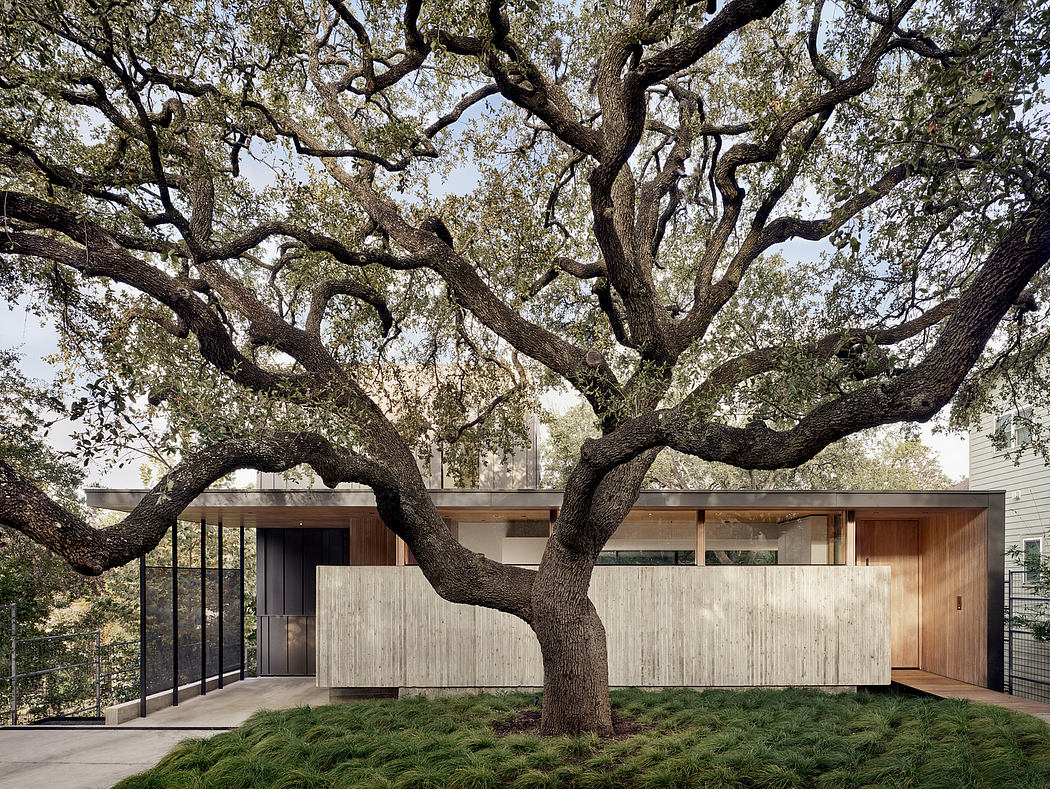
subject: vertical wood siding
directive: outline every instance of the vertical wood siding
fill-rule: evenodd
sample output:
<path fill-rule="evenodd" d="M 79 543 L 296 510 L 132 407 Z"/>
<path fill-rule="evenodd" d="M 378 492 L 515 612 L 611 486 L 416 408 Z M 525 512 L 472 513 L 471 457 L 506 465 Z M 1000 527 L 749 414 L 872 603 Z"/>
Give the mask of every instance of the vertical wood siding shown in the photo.
<path fill-rule="evenodd" d="M 987 632 L 988 620 L 987 515 L 985 511 L 957 511 L 928 517 L 920 525 L 921 618 L 921 669 L 980 686 L 987 686 L 988 674 Z M 962 608 L 957 607 L 961 596 Z"/>
<path fill-rule="evenodd" d="M 590 595 L 607 628 L 612 686 L 888 685 L 890 676 L 889 569 L 884 567 L 775 566 L 763 567 L 596 567 Z M 417 568 L 318 567 L 317 671 L 320 687 L 530 687 L 542 685 L 541 659 L 534 634 L 522 620 L 489 609 L 448 603 L 433 592 Z"/>
<path fill-rule="evenodd" d="M 396 536 L 386 527 L 378 516 L 351 516 L 349 520 L 350 539 L 349 548 L 349 564 L 356 566 L 369 566 L 382 565 L 393 566 L 396 562 Z"/>
<path fill-rule="evenodd" d="M 920 664 L 919 648 L 920 638 L 919 613 L 919 527 L 916 521 L 885 521 L 861 520 L 857 522 L 856 543 L 856 561 L 859 566 L 891 566 L 891 650 L 893 667 L 917 668 Z"/>

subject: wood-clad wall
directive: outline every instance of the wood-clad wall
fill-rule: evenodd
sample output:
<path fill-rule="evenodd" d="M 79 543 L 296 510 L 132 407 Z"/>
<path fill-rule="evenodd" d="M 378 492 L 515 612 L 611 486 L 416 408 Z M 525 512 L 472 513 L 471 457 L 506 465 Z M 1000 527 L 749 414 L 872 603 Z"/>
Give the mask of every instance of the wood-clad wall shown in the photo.
<path fill-rule="evenodd" d="M 382 522 L 378 516 L 361 515 L 349 517 L 350 542 L 349 564 L 355 566 L 392 566 L 396 564 L 396 537 Z"/>
<path fill-rule="evenodd" d="M 920 669 L 981 686 L 987 686 L 988 677 L 987 626 L 988 621 L 987 512 L 983 511 L 956 511 L 927 517 L 920 522 L 920 613 L 922 635 Z"/>
<path fill-rule="evenodd" d="M 889 568 L 880 567 L 806 566 L 722 567 L 615 566 L 595 568 L 590 595 L 607 629 L 612 686 L 868 685 L 890 683 Z M 529 626 L 510 615 L 480 607 L 450 604 L 438 596 L 415 567 L 318 567 L 317 676 L 321 687 L 535 687 L 543 684 L 539 646 Z"/>
<path fill-rule="evenodd" d="M 897 667 L 917 668 L 920 663 L 919 646 L 920 638 L 919 615 L 919 530 L 917 520 L 876 521 L 858 519 L 856 537 L 856 563 L 865 566 L 891 566 L 892 666 Z"/>

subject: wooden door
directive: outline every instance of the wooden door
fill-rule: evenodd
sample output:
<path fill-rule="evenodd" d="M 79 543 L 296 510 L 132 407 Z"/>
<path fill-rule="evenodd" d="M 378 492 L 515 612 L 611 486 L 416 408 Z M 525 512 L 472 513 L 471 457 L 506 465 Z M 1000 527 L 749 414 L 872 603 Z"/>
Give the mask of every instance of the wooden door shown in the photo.
<path fill-rule="evenodd" d="M 859 566 L 889 566 L 891 570 L 891 662 L 893 667 L 919 667 L 919 574 L 918 525 L 916 521 L 857 521 L 856 560 Z"/>

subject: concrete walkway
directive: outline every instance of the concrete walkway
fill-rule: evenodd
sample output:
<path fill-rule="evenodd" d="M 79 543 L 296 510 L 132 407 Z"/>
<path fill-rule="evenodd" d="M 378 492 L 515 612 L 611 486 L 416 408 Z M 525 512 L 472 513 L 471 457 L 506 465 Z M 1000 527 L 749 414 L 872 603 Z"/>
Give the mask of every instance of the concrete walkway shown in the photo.
<path fill-rule="evenodd" d="M 107 789 L 122 779 L 150 768 L 182 740 L 195 737 L 209 737 L 221 731 L 176 729 L 156 730 L 127 730 L 116 727 L 57 727 L 50 729 L 28 726 L 19 728 L 9 727 L 0 730 L 0 788 L 5 789 Z"/>
<path fill-rule="evenodd" d="M 303 706 L 321 706 L 329 703 L 329 692 L 327 688 L 317 688 L 313 677 L 249 677 L 218 690 L 183 701 L 176 707 L 168 707 L 150 714 L 145 718 L 135 718 L 115 728 L 124 729 L 140 726 L 163 727 L 238 727 L 259 709 L 285 709 Z"/>
<path fill-rule="evenodd" d="M 0 789 L 107 789 L 120 780 L 150 768 L 182 740 L 212 736 L 241 724 L 257 710 L 290 708 L 305 705 L 318 706 L 328 703 L 328 690 L 316 688 L 314 678 L 248 678 L 225 688 L 118 726 L 52 727 L 0 727 Z"/>

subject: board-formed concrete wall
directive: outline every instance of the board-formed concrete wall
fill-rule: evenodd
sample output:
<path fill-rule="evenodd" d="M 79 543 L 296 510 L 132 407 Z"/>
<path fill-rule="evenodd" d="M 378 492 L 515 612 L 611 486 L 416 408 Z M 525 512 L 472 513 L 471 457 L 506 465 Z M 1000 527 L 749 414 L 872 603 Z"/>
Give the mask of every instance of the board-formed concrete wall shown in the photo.
<path fill-rule="evenodd" d="M 801 566 L 733 567 L 662 567 L 620 566 L 595 568 L 590 595 L 607 629 L 611 686 L 842 686 L 890 684 L 890 573 L 888 567 Z M 317 682 L 322 687 L 496 688 L 542 686 L 540 649 L 530 628 L 515 617 L 489 609 L 449 603 L 438 597 L 416 567 L 320 567 L 317 582 Z"/>

